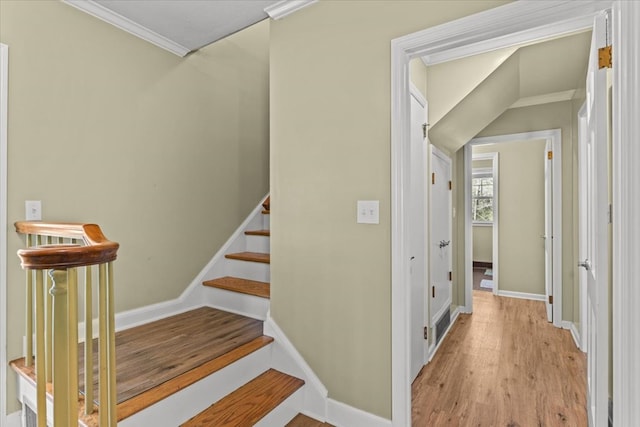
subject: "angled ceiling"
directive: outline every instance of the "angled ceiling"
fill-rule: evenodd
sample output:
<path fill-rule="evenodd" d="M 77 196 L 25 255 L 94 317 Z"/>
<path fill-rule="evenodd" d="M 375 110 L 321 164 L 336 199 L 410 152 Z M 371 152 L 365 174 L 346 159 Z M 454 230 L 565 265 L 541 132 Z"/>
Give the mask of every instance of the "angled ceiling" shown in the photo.
<path fill-rule="evenodd" d="M 185 55 L 267 18 L 279 19 L 313 3 L 318 0 L 163 0 L 159 1 L 141 0 L 64 0 L 62 1 L 85 12 L 180 56 Z"/>
<path fill-rule="evenodd" d="M 584 92 L 591 39 L 591 32 L 587 31 L 522 47 L 506 49 L 447 62 L 427 67 L 427 82 L 429 106 L 430 140 L 435 144 L 453 153 L 457 150 L 508 109 L 569 100 L 583 96 Z"/>

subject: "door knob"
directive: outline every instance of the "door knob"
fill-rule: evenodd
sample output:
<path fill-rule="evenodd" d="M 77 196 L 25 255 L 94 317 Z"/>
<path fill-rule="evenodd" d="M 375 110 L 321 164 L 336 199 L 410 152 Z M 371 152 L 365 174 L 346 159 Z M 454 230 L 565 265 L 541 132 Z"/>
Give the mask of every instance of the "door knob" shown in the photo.
<path fill-rule="evenodd" d="M 578 267 L 582 267 L 586 269 L 585 270 L 589 271 L 591 270 L 591 266 L 590 263 L 588 259 L 586 259 L 582 262 L 578 262 Z"/>

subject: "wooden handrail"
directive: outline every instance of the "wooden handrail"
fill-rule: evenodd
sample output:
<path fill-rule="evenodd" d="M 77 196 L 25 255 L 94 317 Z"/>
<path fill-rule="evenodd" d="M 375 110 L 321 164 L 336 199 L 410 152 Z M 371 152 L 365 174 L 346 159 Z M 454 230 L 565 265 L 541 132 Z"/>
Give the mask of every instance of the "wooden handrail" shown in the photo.
<path fill-rule="evenodd" d="M 94 224 L 70 223 L 54 223 L 23 221 L 15 222 L 16 232 L 23 234 L 43 235 L 62 238 L 75 239 L 81 239 L 86 246 L 82 246 L 70 244 L 50 245 L 37 246 L 19 250 L 18 255 L 21 260 L 22 267 L 35 270 L 52 269 L 62 269 L 99 264 L 113 261 L 117 258 L 118 244 L 107 239 L 98 225 Z"/>

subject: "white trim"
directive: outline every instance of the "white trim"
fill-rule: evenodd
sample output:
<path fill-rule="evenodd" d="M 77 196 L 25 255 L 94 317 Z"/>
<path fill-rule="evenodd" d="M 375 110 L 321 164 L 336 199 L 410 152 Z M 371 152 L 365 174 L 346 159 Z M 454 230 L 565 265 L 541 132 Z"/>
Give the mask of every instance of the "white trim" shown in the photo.
<path fill-rule="evenodd" d="M 409 381 L 409 317 L 407 308 L 409 304 L 408 280 L 409 263 L 407 258 L 409 237 L 407 228 L 408 202 L 409 127 L 409 60 L 416 57 L 428 55 L 427 62 L 433 64 L 444 61 L 445 52 L 449 52 L 448 59 L 466 56 L 513 45 L 537 41 L 559 34 L 582 30 L 591 27 L 594 13 L 606 8 L 609 3 L 602 1 L 579 1 L 564 0 L 551 3 L 544 1 L 529 2 L 519 1 L 398 38 L 391 40 L 391 209 L 391 236 L 392 360 L 392 408 L 393 426 L 400 427 L 410 425 L 411 413 L 411 385 Z"/>
<path fill-rule="evenodd" d="M 542 294 L 528 293 L 512 291 L 508 291 L 500 290 L 497 295 L 501 297 L 506 297 L 510 298 L 523 299 L 537 301 L 546 301 L 546 295 Z"/>
<path fill-rule="evenodd" d="M 332 399 L 328 399 L 327 404 L 327 422 L 338 426 L 361 427 L 391 427 L 392 425 L 391 421 L 389 420 L 361 410 L 353 407 L 341 402 L 336 401 Z"/>
<path fill-rule="evenodd" d="M 22 423 L 22 411 L 17 411 L 7 415 L 6 419 L 6 423 L 2 424 L 8 427 L 21 427 Z"/>
<path fill-rule="evenodd" d="M 564 0 L 560 1 L 537 0 L 533 1 L 516 2 L 492 9 L 403 37 L 408 46 L 407 53 L 412 56 L 421 56 L 426 65 L 432 65 L 499 49 L 530 44 L 559 36 L 581 31 L 592 26 L 594 13 L 607 7 L 605 2 L 597 0 L 586 0 L 578 2 Z M 488 23 L 492 27 L 485 27 Z"/>
<path fill-rule="evenodd" d="M 284 0 L 266 7 L 264 11 L 271 19 L 278 20 L 283 18 L 318 1 L 316 0 Z"/>
<path fill-rule="evenodd" d="M 187 48 L 125 17 L 107 8 L 92 0 L 61 0 L 65 3 L 116 27 L 181 57 L 183 57 L 192 50 Z"/>
<path fill-rule="evenodd" d="M 411 82 L 410 85 L 410 92 L 411 96 L 413 96 L 421 106 L 426 108 L 427 102 L 426 98 L 424 96 L 420 91 L 415 84 Z"/>
<path fill-rule="evenodd" d="M 553 231 L 552 242 L 553 264 L 552 268 L 553 292 L 553 325 L 561 328 L 562 320 L 562 294 L 563 290 L 562 277 L 562 184 L 562 135 L 560 129 L 545 130 L 503 135 L 475 138 L 470 141 L 469 146 L 511 142 L 543 139 L 547 141 L 551 141 L 553 153 L 552 171 L 553 177 L 561 177 L 553 179 L 552 199 L 552 224 Z M 499 260 L 497 252 L 497 246 L 498 218 L 494 217 L 495 224 L 494 231 L 494 244 L 493 248 L 494 278 L 495 285 L 494 293 L 500 294 L 497 276 L 498 270 L 496 264 Z M 466 278 L 466 290 L 472 289 L 472 276 Z M 465 169 L 466 173 L 471 169 L 471 163 Z M 472 263 L 471 257 L 464 262 Z M 467 197 L 471 197 L 470 192 Z M 470 216 L 467 220 L 471 220 Z"/>
<path fill-rule="evenodd" d="M 577 327 L 576 326 L 574 322 L 564 320 L 561 325 L 562 329 L 565 329 L 570 331 L 572 337 L 577 348 L 584 352 L 585 350 L 582 348 L 581 343 L 581 339 L 580 334 Z"/>
<path fill-rule="evenodd" d="M 7 340 L 6 336 L 8 327 L 7 318 L 7 195 L 7 169 L 8 165 L 7 158 L 7 137 L 8 117 L 7 113 L 8 105 L 8 46 L 0 43 L 0 426 L 8 422 L 7 413 Z"/>
<path fill-rule="evenodd" d="M 613 246 L 613 262 L 612 266 L 613 280 L 613 419 L 616 426 L 635 425 L 640 419 L 640 355 L 640 335 L 637 330 L 640 323 L 640 290 L 637 271 L 640 257 L 640 228 L 637 217 L 640 207 L 640 144 L 640 121 L 640 92 L 638 78 L 640 74 L 640 27 L 640 3 L 633 1 L 615 1 L 613 12 L 613 41 L 615 48 L 613 63 Z"/>
<path fill-rule="evenodd" d="M 470 230 L 465 235 L 465 272 L 469 270 L 469 274 L 465 276 L 465 304 L 468 312 L 473 312 L 473 227 L 478 225 L 483 226 L 492 226 L 492 256 L 493 284 L 492 293 L 497 296 L 499 289 L 499 173 L 499 152 L 494 152 L 473 154 L 472 149 L 473 145 L 483 145 L 480 143 L 474 144 L 470 143 L 465 145 L 465 164 L 464 168 L 465 184 L 465 206 L 470 207 L 465 212 L 465 230 Z M 493 223 L 477 223 L 472 220 L 472 185 L 473 171 L 472 162 L 475 160 L 491 160 L 492 164 L 490 169 L 493 180 Z M 466 161 L 468 156 L 470 156 L 470 161 Z"/>

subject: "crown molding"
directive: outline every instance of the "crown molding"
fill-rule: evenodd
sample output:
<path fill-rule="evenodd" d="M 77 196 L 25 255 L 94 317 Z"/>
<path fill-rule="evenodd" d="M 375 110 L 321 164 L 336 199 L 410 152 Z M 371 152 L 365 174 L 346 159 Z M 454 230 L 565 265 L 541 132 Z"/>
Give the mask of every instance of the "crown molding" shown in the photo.
<path fill-rule="evenodd" d="M 277 20 L 285 17 L 286 16 L 306 7 L 318 1 L 316 0 L 284 0 L 267 7 L 264 10 L 272 19 Z"/>
<path fill-rule="evenodd" d="M 191 50 L 123 16 L 108 9 L 92 0 L 61 0 L 65 3 L 131 34 L 181 57 L 185 57 Z"/>

